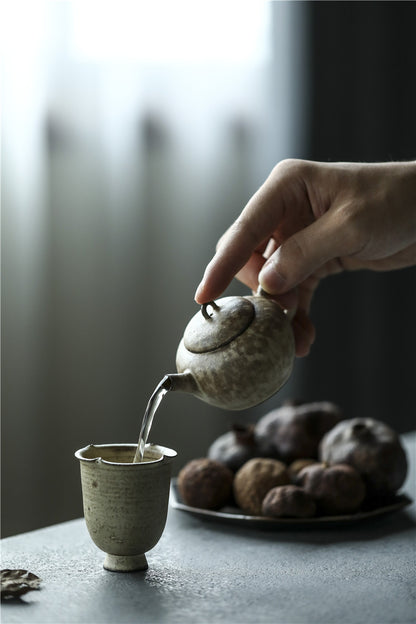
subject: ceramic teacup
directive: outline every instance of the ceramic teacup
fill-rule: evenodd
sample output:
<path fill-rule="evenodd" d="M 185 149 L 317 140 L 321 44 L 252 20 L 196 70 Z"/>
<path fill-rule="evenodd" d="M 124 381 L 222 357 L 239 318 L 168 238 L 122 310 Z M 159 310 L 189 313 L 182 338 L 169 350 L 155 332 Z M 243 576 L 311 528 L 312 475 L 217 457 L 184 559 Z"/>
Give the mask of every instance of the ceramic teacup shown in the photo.
<path fill-rule="evenodd" d="M 103 444 L 86 446 L 74 454 L 80 462 L 82 491 L 85 520 L 90 535 L 95 544 L 105 553 L 104 568 L 113 571 L 124 571 L 145 570 L 148 566 L 145 554 L 155 546 L 161 537 L 166 523 L 171 475 L 171 463 L 177 454 L 174 450 L 157 445 L 146 445 L 143 462 L 133 463 L 133 459 L 136 449 L 136 444 Z"/>

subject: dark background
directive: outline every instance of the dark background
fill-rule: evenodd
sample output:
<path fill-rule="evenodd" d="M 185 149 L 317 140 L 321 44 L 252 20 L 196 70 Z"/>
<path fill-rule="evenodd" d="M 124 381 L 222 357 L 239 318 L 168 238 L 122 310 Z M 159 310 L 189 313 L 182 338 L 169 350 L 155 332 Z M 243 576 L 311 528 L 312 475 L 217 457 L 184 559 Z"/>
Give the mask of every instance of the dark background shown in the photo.
<path fill-rule="evenodd" d="M 304 3 L 309 25 L 308 82 L 310 100 L 305 112 L 307 116 L 305 157 L 321 161 L 349 161 L 366 162 L 414 160 L 416 155 L 416 2 L 310 2 Z M 307 360 L 302 363 L 302 392 L 305 397 L 328 397 L 339 403 L 349 417 L 367 415 L 386 421 L 401 432 L 414 428 L 416 420 L 416 384 L 415 363 L 416 341 L 416 270 L 411 268 L 384 274 L 365 272 L 345 274 L 330 278 L 320 285 L 312 309 L 312 316 L 317 328 L 317 339 Z"/>

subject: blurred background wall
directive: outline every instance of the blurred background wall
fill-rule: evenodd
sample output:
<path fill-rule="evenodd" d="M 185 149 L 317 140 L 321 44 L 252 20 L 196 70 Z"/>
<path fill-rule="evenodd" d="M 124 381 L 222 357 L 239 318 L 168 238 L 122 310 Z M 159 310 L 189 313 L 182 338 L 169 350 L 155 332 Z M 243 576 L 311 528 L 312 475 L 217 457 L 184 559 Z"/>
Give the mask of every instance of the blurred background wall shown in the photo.
<path fill-rule="evenodd" d="M 151 392 L 165 373 L 174 372 L 175 351 L 187 321 L 197 310 L 192 296 L 219 237 L 281 158 L 296 157 L 324 160 L 402 160 L 415 158 L 416 62 L 416 3 L 403 2 L 169 2 L 17 1 L 3 7 L 2 136 L 2 531 L 5 536 L 82 515 L 78 467 L 72 453 L 85 444 L 137 440 L 143 411 Z M 234 421 L 252 422 L 287 398 L 336 401 L 348 417 L 368 415 L 387 421 L 401 432 L 415 427 L 415 269 L 387 274 L 360 273 L 333 277 L 320 287 L 311 310 L 318 337 L 310 356 L 297 362 L 291 379 L 279 395 L 253 410 L 230 414 L 185 395 L 168 394 L 156 417 L 150 439 L 178 450 L 177 471 L 189 459 L 205 454 L 208 445 Z M 245 287 L 233 282 L 226 294 L 246 294 Z"/>

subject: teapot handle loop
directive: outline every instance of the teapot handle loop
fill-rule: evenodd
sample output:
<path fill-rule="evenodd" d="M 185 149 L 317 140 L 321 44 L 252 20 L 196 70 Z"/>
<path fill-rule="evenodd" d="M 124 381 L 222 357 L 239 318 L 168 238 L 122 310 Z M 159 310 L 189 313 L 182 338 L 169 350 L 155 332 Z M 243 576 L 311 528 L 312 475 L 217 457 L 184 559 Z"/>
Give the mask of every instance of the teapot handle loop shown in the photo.
<path fill-rule="evenodd" d="M 210 306 L 213 310 L 217 311 L 221 308 L 214 302 L 216 301 L 211 301 L 201 305 L 201 310 L 202 314 L 206 320 L 211 320 L 213 315 L 209 313 L 207 309 Z"/>

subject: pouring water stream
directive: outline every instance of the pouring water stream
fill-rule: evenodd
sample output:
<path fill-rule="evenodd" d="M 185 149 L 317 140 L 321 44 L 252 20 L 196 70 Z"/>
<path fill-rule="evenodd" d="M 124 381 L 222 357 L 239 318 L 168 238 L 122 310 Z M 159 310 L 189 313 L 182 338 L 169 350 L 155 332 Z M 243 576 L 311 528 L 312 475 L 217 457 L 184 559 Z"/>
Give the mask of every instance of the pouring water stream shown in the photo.
<path fill-rule="evenodd" d="M 154 416 L 163 398 L 171 388 L 171 382 L 170 377 L 166 375 L 158 385 L 149 399 L 143 419 L 133 463 L 138 463 L 143 461 L 145 446 L 147 442 L 150 430 L 153 422 Z"/>

